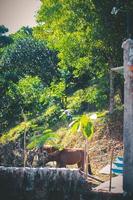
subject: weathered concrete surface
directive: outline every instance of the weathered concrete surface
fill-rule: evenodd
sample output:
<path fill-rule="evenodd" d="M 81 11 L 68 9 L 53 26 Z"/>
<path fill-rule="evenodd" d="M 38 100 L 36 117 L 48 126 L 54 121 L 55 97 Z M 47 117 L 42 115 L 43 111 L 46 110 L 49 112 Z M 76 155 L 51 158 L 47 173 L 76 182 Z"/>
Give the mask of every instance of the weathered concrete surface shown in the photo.
<path fill-rule="evenodd" d="M 128 195 L 123 192 L 123 176 L 122 175 L 112 178 L 112 183 L 111 192 L 109 192 L 109 181 L 107 181 L 101 184 L 88 193 L 86 199 L 84 196 L 84 200 L 133 200 L 133 196 L 126 196 Z"/>
<path fill-rule="evenodd" d="M 106 192 L 90 191 L 92 192 L 89 192 L 85 198 L 85 195 L 83 200 L 133 200 L 130 198 L 128 199 L 123 196 L 123 194 L 119 194 Z"/>
<path fill-rule="evenodd" d="M 91 191 L 91 187 L 89 183 L 85 180 L 77 170 L 73 170 L 62 168 L 64 169 L 54 168 L 30 168 L 0 167 L 0 199 L 3 200 L 133 200 L 133 196 L 127 197 L 122 194 L 118 193 L 113 193 L 97 191 Z"/>
<path fill-rule="evenodd" d="M 128 67 L 133 66 L 133 40 L 129 39 L 124 42 L 123 41 L 122 47 L 124 50 L 124 79 L 125 77 L 124 86 L 124 173 L 123 177 L 124 187 L 124 191 L 131 193 L 133 193 L 133 71 L 130 71 Z"/>
<path fill-rule="evenodd" d="M 89 184 L 86 181 L 81 175 L 78 170 L 72 170 L 64 168 L 63 169 L 59 168 L 30 168 L 4 167 L 0 167 L 0 199 L 3 200 L 80 200 L 82 197 L 82 195 L 87 193 L 91 188 Z"/>
<path fill-rule="evenodd" d="M 123 177 L 121 174 L 120 176 L 114 177 L 112 177 L 111 192 L 114 193 L 119 194 L 123 194 L 124 190 L 123 192 Z M 110 182 L 108 181 L 105 182 L 101 184 L 97 187 L 95 189 L 96 191 L 100 191 L 107 192 L 109 191 L 109 186 Z"/>

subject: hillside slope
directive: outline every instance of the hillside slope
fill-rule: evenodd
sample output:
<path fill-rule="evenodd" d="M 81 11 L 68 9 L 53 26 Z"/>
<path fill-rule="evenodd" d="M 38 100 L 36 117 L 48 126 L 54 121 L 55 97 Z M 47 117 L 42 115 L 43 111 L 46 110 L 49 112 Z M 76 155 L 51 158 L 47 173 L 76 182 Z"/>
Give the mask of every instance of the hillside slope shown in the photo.
<path fill-rule="evenodd" d="M 90 142 L 89 141 L 89 146 L 88 150 L 90 157 L 93 173 L 106 180 L 106 176 L 99 174 L 100 169 L 108 164 L 110 164 L 111 156 L 112 149 L 114 149 L 114 159 L 118 156 L 122 156 L 123 154 L 123 140 L 122 142 L 123 136 L 122 138 L 123 132 L 123 116 L 122 111 L 118 111 L 120 112 L 115 112 L 111 115 L 106 114 L 108 115 L 101 119 L 97 119 L 95 123 L 95 128 L 94 135 Z M 63 128 L 60 128 L 57 132 L 61 137 L 59 142 L 60 146 L 67 148 L 84 148 L 84 139 L 82 135 L 78 133 L 72 134 L 67 126 Z"/>

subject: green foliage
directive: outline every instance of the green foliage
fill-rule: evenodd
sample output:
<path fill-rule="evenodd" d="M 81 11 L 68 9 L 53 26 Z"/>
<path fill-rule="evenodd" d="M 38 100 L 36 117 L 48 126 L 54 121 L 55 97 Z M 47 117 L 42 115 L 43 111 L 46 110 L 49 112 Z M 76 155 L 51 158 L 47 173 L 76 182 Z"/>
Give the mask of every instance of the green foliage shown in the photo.
<path fill-rule="evenodd" d="M 21 111 L 20 108 L 21 103 L 22 105 L 21 97 L 18 91 L 16 84 L 15 84 L 11 81 L 7 81 L 3 76 L 3 82 L 1 78 L 1 82 L 2 81 L 0 88 L 1 91 L 0 96 L 0 127 L 3 132 L 4 129 L 5 131 L 8 126 L 9 128 L 9 124 L 11 125 L 15 123 L 15 122 L 19 120 L 19 115 Z"/>
<path fill-rule="evenodd" d="M 80 89 L 81 90 L 77 90 L 70 98 L 69 96 L 67 102 L 68 100 L 68 107 L 67 105 L 68 109 L 69 109 L 73 111 L 73 113 L 76 113 L 74 114 L 81 112 L 82 110 L 82 105 L 84 101 L 85 103 L 85 94 L 84 90 Z"/>
<path fill-rule="evenodd" d="M 92 120 L 88 116 L 83 114 L 83 115 L 74 121 L 70 124 L 71 130 L 71 131 L 75 133 L 75 132 L 79 132 L 83 134 L 87 139 L 91 139 L 94 133 L 94 128 Z"/>
<path fill-rule="evenodd" d="M 29 122 L 23 122 L 18 125 L 15 127 L 9 130 L 9 132 L 4 133 L 0 138 L 0 143 L 4 144 L 10 142 L 10 141 L 14 141 L 20 137 L 22 135 L 23 135 L 25 130 L 28 131 L 28 130 L 31 126 L 31 121 L 27 121 Z"/>
<path fill-rule="evenodd" d="M 48 126 L 46 123 L 45 118 L 45 117 L 43 114 L 35 118 L 28 120 L 29 119 L 24 120 L 26 121 L 18 123 L 19 124 L 15 126 L 8 131 L 4 133 L 3 134 L 0 138 L 0 143 L 8 143 L 10 141 L 15 141 L 19 139 L 22 139 L 23 137 L 24 132 L 26 132 L 26 138 L 27 142 L 28 142 L 30 138 L 34 135 L 39 135 L 43 134 L 44 130 L 46 130 Z M 23 119 L 23 116 L 22 117 Z M 26 117 L 27 118 L 27 115 Z"/>
<path fill-rule="evenodd" d="M 25 129 L 24 124 L 26 123 L 28 124 L 28 128 L 26 129 L 27 135 L 31 136 L 36 133 L 42 134 L 46 128 L 50 126 L 54 126 L 55 129 L 56 125 L 60 119 L 61 111 L 62 113 L 60 102 L 61 104 L 62 93 L 64 89 L 64 84 L 62 83 L 56 84 L 58 85 L 51 84 L 51 87 L 47 88 L 44 87 L 40 78 L 36 77 L 26 76 L 27 77 L 21 79 L 17 84 L 10 82 L 10 84 L 8 87 L 6 94 L 9 102 L 8 109 L 6 108 L 6 113 L 0 112 L 5 116 L 3 116 L 2 114 L 1 118 L 5 117 L 5 118 L 9 124 L 11 118 L 12 121 L 13 119 L 13 123 L 18 120 L 18 125 L 13 124 L 14 128 L 10 129 L 7 133 L 3 134 L 1 141 L 5 141 L 6 142 L 10 141 L 15 140 L 21 137 L 22 139 Z M 22 113 L 22 109 L 26 116 L 28 121 L 24 123 L 25 122 L 19 123 L 21 122 L 23 118 Z M 46 98 L 42 100 L 42 96 L 43 98 L 46 94 L 46 93 L 52 96 L 46 96 Z M 10 109 L 13 113 L 11 111 L 10 116 L 9 114 Z M 7 112 L 7 116 L 6 117 L 5 115 Z M 59 90 L 57 89 L 58 87 L 59 85 Z M 10 118 L 8 120 L 8 115 Z M 18 113 L 17 111 L 18 108 Z"/>
<path fill-rule="evenodd" d="M 32 31 L 33 33 L 32 29 L 33 28 L 31 28 L 27 26 L 28 27 L 23 27 L 19 29 L 21 30 L 19 30 L 14 34 L 12 34 L 12 37 L 14 40 L 27 38 L 28 37 L 32 37 Z"/>
<path fill-rule="evenodd" d="M 43 144 L 49 140 L 56 140 L 58 136 L 56 134 L 55 135 L 51 129 L 45 129 L 45 126 L 41 127 L 42 126 L 37 126 L 39 125 L 37 120 L 31 120 L 29 121 L 23 122 L 18 125 L 10 130 L 10 131 L 3 134 L 0 138 L 0 142 L 1 144 L 5 144 L 11 142 L 11 141 L 15 142 L 17 140 L 21 138 L 23 139 L 23 136 L 25 132 L 26 134 L 26 142 L 30 144 L 27 145 L 27 148 L 32 149 L 36 147 L 40 147 L 44 145 Z"/>
<path fill-rule="evenodd" d="M 14 42 L 4 50 L 0 63 L 1 66 L 3 66 L 3 70 L 6 70 L 13 71 L 16 76 L 20 79 L 20 78 L 25 76 L 26 75 L 32 75 L 36 76 L 36 75 L 40 76 L 43 81 L 47 84 L 51 82 L 49 81 L 55 76 L 56 72 L 56 65 L 57 63 L 56 54 L 48 49 L 45 44 L 44 42 L 36 40 L 31 36 L 24 37 L 20 37 L 14 36 Z"/>
<path fill-rule="evenodd" d="M 41 96 L 40 100 L 43 104 L 44 105 L 50 106 L 56 103 L 58 105 L 61 107 L 64 107 L 65 101 L 64 103 L 65 91 L 66 86 L 64 81 L 57 82 L 53 81 L 52 81 L 49 87 L 46 87 L 43 94 Z"/>
<path fill-rule="evenodd" d="M 13 127 L 15 125 L 21 122 L 21 106 L 29 117 L 37 116 L 41 111 L 45 110 L 40 101 L 40 96 L 39 94 L 43 93 L 44 86 L 46 87 L 56 75 L 57 71 L 56 67 L 57 63 L 56 53 L 48 49 L 45 42 L 33 38 L 32 33 L 32 29 L 28 27 L 22 27 L 18 32 L 10 36 L 13 42 L 9 45 L 5 45 L 2 49 L 2 55 L 0 59 L 0 129 L 5 132 L 7 128 Z M 30 78 L 34 76 L 38 76 L 41 82 L 39 86 L 36 79 Z M 1 38 L 7 30 L 5 28 L 3 33 L 3 26 L 0 29 Z M 27 76 L 27 79 L 24 78 Z M 32 83 L 35 81 L 35 84 Z M 30 81 L 30 83 L 27 82 Z"/>
<path fill-rule="evenodd" d="M 108 99 L 108 95 L 105 90 L 104 91 L 102 86 L 101 89 L 98 85 L 94 85 L 86 89 L 85 94 L 86 92 L 86 100 L 90 105 L 90 109 L 92 104 L 92 107 L 95 106 L 95 109 L 100 110 L 104 108 L 107 108 Z"/>
<path fill-rule="evenodd" d="M 50 125 L 48 126 L 52 126 L 56 127 L 56 124 L 58 124 L 60 118 L 61 112 L 61 107 L 58 105 L 54 105 L 56 104 L 53 105 L 48 107 L 45 112 L 44 115 L 46 122 Z"/>
<path fill-rule="evenodd" d="M 42 93 L 43 93 L 44 87 L 40 78 L 36 76 L 37 77 L 26 76 L 26 77 L 20 80 L 17 85 L 18 90 L 21 96 L 23 103 L 24 109 L 26 112 L 30 112 L 33 114 L 31 115 L 39 114 L 42 108 L 42 106 L 40 102 L 40 98 Z"/>
<path fill-rule="evenodd" d="M 5 97 L 5 101 L 2 101 L 0 120 L 1 118 L 1 125 L 5 123 L 5 120 L 7 120 L 7 125 L 9 124 L 8 123 L 13 125 L 14 127 L 15 123 L 13 122 L 17 121 L 17 123 L 21 122 L 22 118 L 22 108 L 28 119 L 32 119 L 38 116 L 44 121 L 48 125 L 53 125 L 58 122 L 64 102 L 63 103 L 64 91 L 65 87 L 64 82 L 60 82 L 57 84 L 51 83 L 51 87 L 44 87 L 44 86 L 40 78 L 36 76 L 35 77 L 29 76 L 25 76 L 27 77 L 22 78 L 17 84 L 10 81 L 10 83 L 6 90 L 6 94 L 7 95 L 2 98 L 3 100 Z M 8 107 L 4 107 L 7 106 L 8 104 Z"/>
<path fill-rule="evenodd" d="M 95 84 L 95 85 L 88 87 L 84 89 L 77 90 L 71 97 L 68 97 L 68 108 L 72 110 L 75 114 L 78 113 L 82 113 L 84 111 L 91 111 L 100 110 L 107 107 L 108 97 L 107 93 L 106 92 L 103 87 Z"/>
<path fill-rule="evenodd" d="M 0 25 L 0 48 L 2 48 L 12 43 L 13 42 L 11 37 L 6 35 L 7 32 L 9 31 L 8 28 L 7 29 L 4 25 Z"/>
<path fill-rule="evenodd" d="M 80 130 L 84 135 L 86 137 L 89 139 L 91 139 L 91 137 L 92 137 L 94 132 L 93 127 L 93 123 L 92 122 L 87 115 L 83 115 L 80 120 L 80 124 L 79 128 Z"/>
<path fill-rule="evenodd" d="M 30 126 L 31 136 L 35 131 L 41 134 L 50 126 L 56 127 L 57 123 L 65 119 L 60 117 L 63 109 L 70 109 L 75 114 L 91 111 L 100 110 L 107 108 L 109 97 L 109 77 L 108 73 L 110 67 L 120 66 L 122 62 L 122 51 L 120 48 L 122 40 L 125 36 L 124 12 L 130 8 L 129 4 L 125 7 L 121 0 L 115 2 L 124 10 L 116 16 L 111 15 L 111 11 L 114 5 L 114 1 L 80 0 L 63 1 L 59 0 L 41 0 L 42 4 L 37 17 L 39 24 L 34 30 L 28 27 L 23 27 L 16 33 L 8 37 L 4 34 L 9 30 L 3 26 L 0 26 L 0 47 L 2 47 L 0 51 L 0 125 L 2 133 L 18 125 L 22 124 L 22 109 L 27 116 L 27 120 L 32 122 L 33 127 Z M 122 100 L 123 94 L 123 79 L 118 75 L 115 79 L 115 90 Z M 92 127 L 90 123 L 86 128 L 85 132 L 91 132 Z M 75 131 L 79 125 L 75 123 L 74 127 Z M 10 38 L 12 38 L 12 42 L 5 42 Z"/>
<path fill-rule="evenodd" d="M 45 143 L 49 140 L 56 140 L 57 139 L 57 135 L 54 133 L 53 133 L 51 129 L 48 129 L 44 130 L 44 132 L 40 135 L 33 135 L 35 136 L 31 137 L 30 142 L 27 146 L 28 149 L 32 149 L 38 147 L 36 148 L 41 147 L 45 144 L 43 143 Z"/>
<path fill-rule="evenodd" d="M 54 0 L 52 1 L 47 0 L 42 2 L 42 6 L 38 13 L 38 22 L 45 22 L 36 29 L 35 34 L 38 38 L 44 38 L 48 43 L 49 47 L 57 49 L 60 62 L 59 63 L 60 68 L 65 68 L 69 69 L 71 66 L 71 72 L 75 80 L 83 84 L 89 80 L 94 74 L 94 58 L 96 64 L 96 58 L 94 54 L 94 49 L 104 48 L 103 43 L 97 36 L 96 32 L 99 27 L 98 22 L 97 16 L 94 4 L 89 0 L 84 1 L 84 2 L 72 0 L 73 1 L 62 2 L 59 0 L 55 2 Z M 101 67 L 99 66 L 95 71 L 100 71 Z"/>
<path fill-rule="evenodd" d="M 63 2 L 59 0 L 55 1 L 51 0 L 42 1 L 42 5 L 38 13 L 38 22 L 40 22 L 34 33 L 38 38 L 44 39 L 48 43 L 49 47 L 58 51 L 59 65 L 60 68 L 65 70 L 71 72 L 71 82 L 79 89 L 88 86 L 92 80 L 99 80 L 94 84 L 98 84 L 102 81 L 101 77 L 107 76 L 110 67 L 121 66 L 122 62 L 122 50 L 120 47 L 123 39 L 126 35 L 126 23 L 125 12 L 133 10 L 131 8 L 132 3 L 129 0 L 126 4 L 125 2 L 120 0 L 114 2 L 114 0 L 107 1 L 87 0 L 83 1 L 79 0 L 75 1 L 75 0 Z M 122 88 L 123 84 L 120 77 L 117 77 L 119 83 L 119 87 L 115 81 L 116 89 L 116 93 L 120 89 L 122 97 L 123 92 Z M 111 11 L 114 6 L 115 6 L 121 9 L 117 16 L 112 16 Z M 108 79 L 104 79 L 106 82 L 107 89 L 109 88 Z M 102 106 L 101 102 L 97 107 Z M 103 103 L 107 92 L 104 96 Z"/>
<path fill-rule="evenodd" d="M 58 83 L 54 82 L 52 82 L 50 87 L 51 91 L 51 96 L 54 97 L 62 98 L 63 94 L 64 96 L 66 86 L 64 81 L 62 81 Z"/>
<path fill-rule="evenodd" d="M 14 127 L 14 122 L 17 121 L 21 121 L 22 115 L 21 117 L 22 107 L 28 118 L 32 118 L 36 116 L 41 112 L 42 112 L 42 105 L 40 101 L 41 94 L 43 93 L 44 87 L 41 80 L 36 76 L 37 77 L 26 76 L 26 77 L 20 80 L 17 84 L 10 81 L 9 84 L 6 89 L 6 94 L 2 96 L 2 98 L 0 102 L 1 103 L 0 114 L 1 114 L 0 117 L 1 125 L 6 122 L 7 123 L 10 125 L 11 123 Z M 5 121 L 6 119 L 7 121 L 7 122 Z"/>

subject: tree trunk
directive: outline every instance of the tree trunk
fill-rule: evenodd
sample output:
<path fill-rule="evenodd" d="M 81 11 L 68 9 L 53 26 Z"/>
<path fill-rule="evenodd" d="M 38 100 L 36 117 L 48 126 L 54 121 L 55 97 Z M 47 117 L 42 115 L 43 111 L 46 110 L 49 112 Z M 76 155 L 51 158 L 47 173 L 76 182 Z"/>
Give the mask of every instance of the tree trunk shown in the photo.
<path fill-rule="evenodd" d="M 85 142 L 84 155 L 84 170 L 85 178 L 89 177 L 88 176 L 88 140 L 89 139 L 85 138 Z"/>
<path fill-rule="evenodd" d="M 25 125 L 25 128 L 23 138 L 24 136 L 23 140 L 24 144 L 23 149 L 23 155 L 24 153 L 23 158 L 24 158 L 23 162 L 23 166 L 26 167 L 26 134 L 27 130 L 26 129 L 26 124 Z M 23 111 L 23 108 L 22 111 L 22 116 L 24 120 L 24 122 L 26 123 L 27 120 L 26 116 Z"/>
<path fill-rule="evenodd" d="M 112 70 L 110 70 L 110 105 L 109 110 L 110 114 L 113 113 L 114 105 L 114 76 Z"/>

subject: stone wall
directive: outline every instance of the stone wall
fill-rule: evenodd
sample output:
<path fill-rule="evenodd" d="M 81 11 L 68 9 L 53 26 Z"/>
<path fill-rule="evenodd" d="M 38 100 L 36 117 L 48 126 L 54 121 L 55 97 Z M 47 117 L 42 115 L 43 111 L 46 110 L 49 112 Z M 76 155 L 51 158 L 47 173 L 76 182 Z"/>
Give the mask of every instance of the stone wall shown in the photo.
<path fill-rule="evenodd" d="M 0 199 L 5 200 L 80 200 L 82 197 L 82 195 L 91 190 L 90 186 L 81 175 L 78 170 L 73 170 L 62 168 L 64 169 L 54 168 L 28 168 L 4 167 L 0 167 Z"/>

